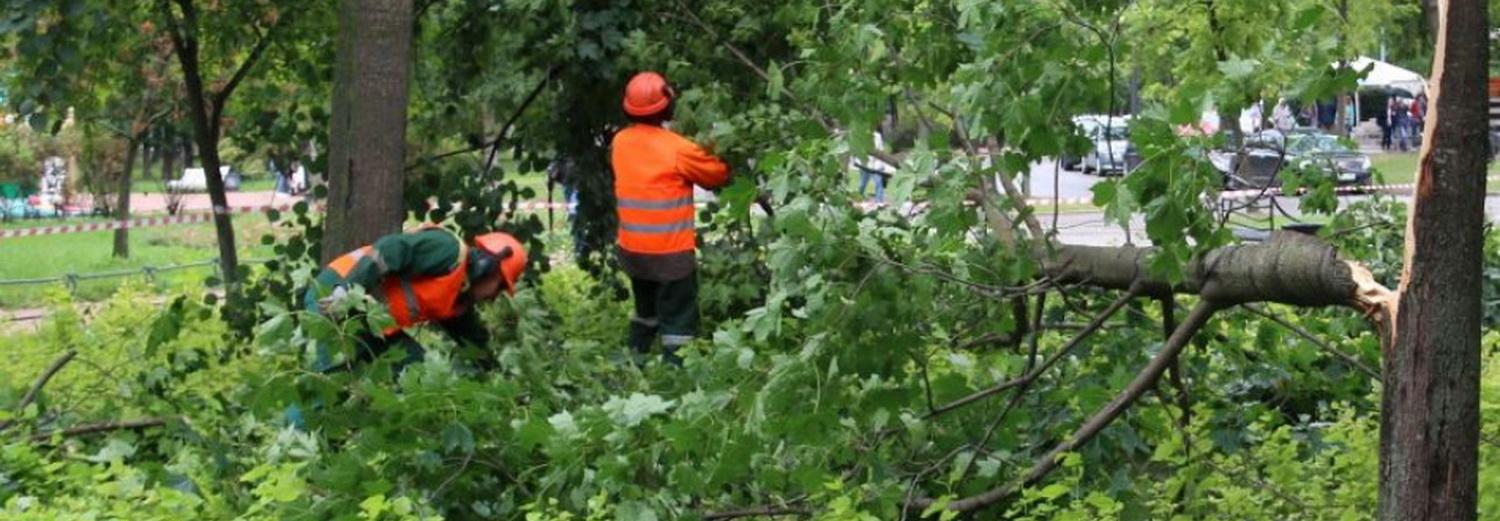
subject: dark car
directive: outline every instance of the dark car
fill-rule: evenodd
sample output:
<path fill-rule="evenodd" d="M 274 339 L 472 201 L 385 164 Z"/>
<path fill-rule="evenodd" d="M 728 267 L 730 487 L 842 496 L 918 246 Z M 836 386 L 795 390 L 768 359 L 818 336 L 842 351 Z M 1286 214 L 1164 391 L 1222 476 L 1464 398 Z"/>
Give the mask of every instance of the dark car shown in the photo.
<path fill-rule="evenodd" d="M 1285 138 L 1285 149 L 1289 165 L 1303 169 L 1315 169 L 1335 175 L 1338 185 L 1359 185 L 1368 184 L 1371 179 L 1371 157 L 1344 145 L 1335 135 L 1315 130 L 1293 130 L 1287 132 Z"/>

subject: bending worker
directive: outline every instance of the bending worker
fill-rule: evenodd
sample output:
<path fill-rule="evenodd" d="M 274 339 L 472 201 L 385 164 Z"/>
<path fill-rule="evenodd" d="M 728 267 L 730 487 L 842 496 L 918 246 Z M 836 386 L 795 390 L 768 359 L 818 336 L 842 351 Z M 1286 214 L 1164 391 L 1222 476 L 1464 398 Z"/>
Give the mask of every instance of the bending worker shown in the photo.
<path fill-rule="evenodd" d="M 695 338 L 698 326 L 695 217 L 693 184 L 711 190 L 727 184 L 730 171 L 725 163 L 696 144 L 665 127 L 673 119 L 676 93 L 662 76 L 654 72 L 642 72 L 634 76 L 625 87 L 623 110 L 632 124 L 615 134 L 610 148 L 619 223 L 617 234 L 618 255 L 623 269 L 631 280 L 635 314 L 631 317 L 628 344 L 639 353 L 647 353 L 660 333 L 665 361 L 681 364 L 675 350 Z"/>
<path fill-rule="evenodd" d="M 511 294 L 527 263 L 527 253 L 514 236 L 498 232 L 479 235 L 468 245 L 452 232 L 435 225 L 427 225 L 414 231 L 383 236 L 372 245 L 362 247 L 337 258 L 322 270 L 304 297 L 307 310 L 326 314 L 336 311 L 349 294 L 348 288 L 357 285 L 387 308 L 396 324 L 379 333 L 369 332 L 358 337 L 355 355 L 356 361 L 369 361 L 398 345 L 407 352 L 399 366 L 422 360 L 423 347 L 403 330 L 427 322 L 434 322 L 463 346 L 479 351 L 475 359 L 482 369 L 493 367 L 493 358 L 488 345 L 489 335 L 474 308 L 475 304 L 492 300 L 503 290 Z M 328 370 L 334 367 L 326 352 L 319 352 L 317 370 Z"/>

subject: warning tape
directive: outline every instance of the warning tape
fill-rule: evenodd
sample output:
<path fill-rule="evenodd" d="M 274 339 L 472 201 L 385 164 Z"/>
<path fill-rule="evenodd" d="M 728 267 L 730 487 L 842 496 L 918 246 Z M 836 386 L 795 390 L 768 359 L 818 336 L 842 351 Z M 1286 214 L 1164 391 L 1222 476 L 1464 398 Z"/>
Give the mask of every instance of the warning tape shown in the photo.
<path fill-rule="evenodd" d="M 212 210 L 200 210 L 173 216 L 157 216 L 123 220 L 5 230 L 0 230 L 0 239 L 87 232 L 108 231 L 125 228 L 140 228 L 180 224 L 209 222 L 215 216 Z M 293 205 L 258 205 L 226 208 L 224 214 L 243 214 L 265 212 L 270 210 L 289 211 Z"/>
<path fill-rule="evenodd" d="M 201 210 L 174 216 L 162 216 L 132 219 L 127 221 L 114 221 L 5 230 L 0 230 L 0 239 L 47 235 L 116 230 L 122 228 L 139 228 L 179 224 L 209 222 L 214 215 L 212 211 Z M 1224 191 L 1219 194 L 1219 200 L 1239 200 L 1288 195 L 1279 188 L 1269 188 L 1264 190 L 1257 189 Z M 1397 192 L 1415 190 L 1414 183 L 1336 187 L 1335 193 Z M 1068 205 L 1093 205 L 1093 197 L 1072 197 L 1068 198 L 1029 198 L 1026 203 L 1031 206 Z M 518 202 L 517 211 L 532 212 L 550 210 L 568 210 L 571 203 L 561 202 L 529 202 Z M 289 211 L 294 205 L 256 205 L 227 208 L 225 214 L 241 214 L 265 212 L 270 210 Z M 862 202 L 855 205 L 864 210 L 888 207 L 886 203 Z M 926 207 L 926 203 L 904 203 L 901 209 L 905 212 Z M 1500 181 L 1500 176 L 1488 176 L 1487 181 Z M 706 203 L 696 203 L 697 208 L 704 208 Z"/>

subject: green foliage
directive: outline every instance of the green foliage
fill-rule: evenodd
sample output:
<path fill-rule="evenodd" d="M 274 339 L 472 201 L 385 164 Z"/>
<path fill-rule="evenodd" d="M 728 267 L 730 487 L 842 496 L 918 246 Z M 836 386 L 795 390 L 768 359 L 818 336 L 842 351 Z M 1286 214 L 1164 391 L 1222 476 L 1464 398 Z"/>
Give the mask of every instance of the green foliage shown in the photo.
<path fill-rule="evenodd" d="M 1193 253 L 1231 240 L 1204 200 L 1223 183 L 1205 157 L 1226 139 L 1178 134 L 1209 106 L 1229 113 L 1255 99 L 1285 94 L 1314 99 L 1348 86 L 1354 76 L 1326 67 L 1342 51 L 1315 28 L 1328 10 L 1301 2 L 1138 3 L 865 1 L 772 3 L 452 0 L 427 4 L 417 32 L 408 208 L 416 219 L 443 220 L 469 234 L 498 225 L 528 239 L 540 268 L 550 263 L 539 219 L 515 211 L 536 190 L 519 181 L 561 158 L 560 181 L 581 191 L 579 268 L 542 269 L 513 297 L 482 307 L 500 370 L 476 373 L 453 342 L 424 332 L 425 359 L 399 370 L 395 353 L 346 371 L 310 371 L 319 354 L 350 356 L 355 335 L 385 325 L 378 311 L 340 322 L 302 311 L 297 292 L 317 267 L 322 229 L 306 207 L 268 216 L 286 235 L 266 239 L 279 258 L 246 292 L 260 308 L 227 321 L 188 296 L 155 311 L 127 291 L 87 326 L 67 307 L 41 333 L 18 337 L 21 352 L 0 386 L 0 409 L 21 422 L 0 435 L 0 514 L 44 519 L 105 513 L 127 518 L 272 519 L 690 519 L 750 505 L 789 505 L 826 520 L 900 519 L 908 497 L 937 498 L 922 518 L 951 519 L 940 505 L 1009 482 L 1115 395 L 1161 346 L 1161 308 L 1134 307 L 1063 357 L 1016 398 L 994 397 L 938 415 L 934 408 L 1015 377 L 1074 338 L 1069 324 L 1088 319 L 1118 296 L 1070 287 L 1066 299 L 1039 298 L 1032 230 L 1006 226 L 1027 216 L 993 186 L 1039 159 L 1083 146 L 1068 124 L 1072 115 L 1119 106 L 1120 70 L 1141 67 L 1148 106 L 1129 130 L 1145 165 L 1123 180 L 1099 184 L 1094 197 L 1116 223 L 1144 213 L 1158 272 L 1176 274 Z M 1179 363 L 1189 405 L 1167 384 L 1063 460 L 1060 471 L 986 514 L 1018 519 L 1341 519 L 1368 513 L 1374 488 L 1376 388 L 1367 376 L 1281 325 L 1248 313 L 1228 310 L 1206 328 Z M 664 70 L 682 90 L 676 129 L 711 147 L 735 166 L 737 179 L 704 214 L 702 270 L 705 337 L 684 348 L 681 368 L 634 356 L 622 343 L 628 314 L 609 266 L 613 208 L 606 143 L 620 125 L 619 86 L 638 69 Z M 314 106 L 327 64 L 280 63 L 242 110 L 230 133 L 275 155 L 315 137 L 325 116 Z M 1388 286 L 1400 268 L 1399 204 L 1379 199 L 1335 214 L 1327 235 L 1348 257 L 1365 260 Z M 890 187 L 891 207 L 858 209 L 845 175 L 850 159 L 871 153 L 873 132 L 893 117 L 917 128 Z M 1378 344 L 1363 319 L 1344 310 L 1271 309 L 1364 364 L 1378 367 Z M 268 4 L 218 3 L 203 31 L 227 30 L 210 44 L 223 51 L 251 40 L 234 22 L 262 21 Z M 165 427 L 33 441 L 28 436 L 90 421 L 147 416 L 169 418 Z M 85 350 L 36 404 L 15 412 L 23 385 L 65 348 Z M 328 57 L 315 12 L 291 39 L 287 56 Z M 493 166 L 485 149 L 428 161 L 435 154 L 483 144 L 506 129 Z M 1486 449 L 1484 490 L 1495 490 L 1494 450 Z M 1493 370 L 1486 370 L 1485 411 L 1494 411 Z M 776 216 L 751 210 L 762 194 Z"/>

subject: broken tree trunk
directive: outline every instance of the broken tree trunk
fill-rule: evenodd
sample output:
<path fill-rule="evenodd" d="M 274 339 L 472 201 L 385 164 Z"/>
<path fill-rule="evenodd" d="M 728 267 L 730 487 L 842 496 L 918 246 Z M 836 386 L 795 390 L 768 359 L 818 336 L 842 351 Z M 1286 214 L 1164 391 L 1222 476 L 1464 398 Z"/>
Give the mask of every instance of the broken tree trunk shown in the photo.
<path fill-rule="evenodd" d="M 1266 243 L 1228 246 L 1208 251 L 1185 265 L 1182 280 L 1175 282 L 1153 274 L 1149 268 L 1152 248 L 1057 245 L 1041 259 L 1045 275 L 1055 282 L 1127 291 L 1127 298 L 1146 297 L 1165 300 L 1177 292 L 1197 295 L 1200 301 L 1186 319 L 1172 331 L 1166 344 L 1117 396 L 1036 461 L 1029 470 L 1009 482 L 969 497 L 951 500 L 945 508 L 968 513 L 1000 504 L 1027 486 L 1035 484 L 1057 467 L 1061 455 L 1087 444 L 1150 390 L 1200 328 L 1221 308 L 1255 302 L 1271 302 L 1308 307 L 1343 306 L 1364 310 L 1369 317 L 1388 317 L 1394 294 L 1374 281 L 1367 267 L 1339 258 L 1335 249 L 1313 236 L 1278 231 Z M 998 393 L 985 391 L 940 409 L 950 410 Z M 922 511 L 934 504 L 931 498 L 921 498 L 908 502 L 907 509 Z"/>
<path fill-rule="evenodd" d="M 1385 296 L 1386 290 L 1375 284 L 1367 269 L 1357 263 L 1339 259 L 1336 251 L 1321 240 L 1298 233 L 1278 232 L 1265 243 L 1228 246 L 1212 250 L 1184 266 L 1184 280 L 1174 283 L 1152 274 L 1148 265 L 1153 248 L 1120 247 L 1058 246 L 1054 255 L 1043 260 L 1043 269 L 1048 277 L 1065 284 L 1077 283 L 1104 289 L 1128 290 L 1136 287 L 1141 295 L 1158 299 L 1167 298 L 1176 293 L 1194 294 L 1214 302 L 1222 307 L 1251 302 L 1272 302 L 1302 306 L 1346 306 L 1364 308 L 1373 300 Z"/>
<path fill-rule="evenodd" d="M 1479 387 L 1485 180 L 1488 121 L 1486 82 L 1489 62 L 1487 2 L 1472 0 L 1448 0 L 1438 3 L 1440 21 L 1431 84 L 1431 101 L 1418 178 L 1408 225 L 1402 283 L 1383 346 L 1384 370 L 1381 423 L 1380 492 L 1378 519 L 1385 521 L 1471 520 L 1477 517 L 1477 490 L 1479 419 Z"/>

